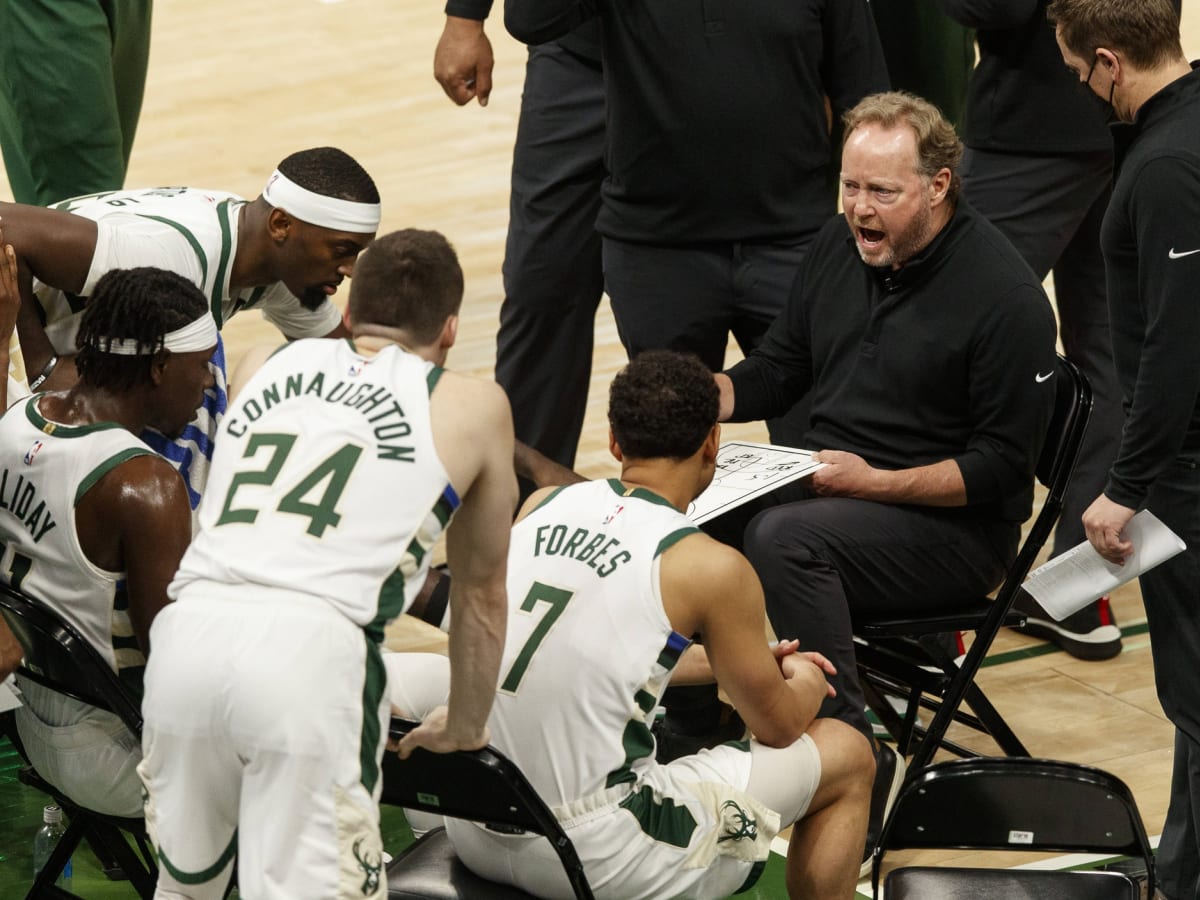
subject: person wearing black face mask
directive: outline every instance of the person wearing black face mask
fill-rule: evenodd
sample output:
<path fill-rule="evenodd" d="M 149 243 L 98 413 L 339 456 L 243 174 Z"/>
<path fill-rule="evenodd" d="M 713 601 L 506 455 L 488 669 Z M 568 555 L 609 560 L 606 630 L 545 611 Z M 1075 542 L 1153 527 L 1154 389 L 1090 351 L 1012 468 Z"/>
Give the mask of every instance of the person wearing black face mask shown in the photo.
<path fill-rule="evenodd" d="M 1194 673 L 1200 654 L 1200 580 L 1200 358 L 1195 351 L 1200 334 L 1200 309 L 1195 296 L 1200 277 L 1200 69 L 1189 66 L 1181 45 L 1178 13 L 1169 0 L 1053 0 L 1048 10 L 1064 61 L 1089 91 L 1110 105 L 1120 122 L 1113 126 L 1115 182 L 1101 231 L 1117 375 L 1124 395 L 1125 414 L 1120 444 L 1103 489 L 1083 514 L 1082 522 L 1092 547 L 1110 562 L 1121 563 L 1136 549 L 1123 530 L 1137 509 L 1147 508 L 1185 541 L 1186 551 L 1139 577 L 1151 639 L 1158 700 L 1176 729 L 1171 797 L 1157 858 L 1160 887 L 1169 900 L 1195 900 L 1200 894 L 1200 683 Z"/>
<path fill-rule="evenodd" d="M 1079 86 L 1079 78 L 1064 68 L 1045 9 L 1050 0 L 938 0 L 943 12 L 976 30 L 980 56 L 969 85 L 964 141 L 967 147 L 962 169 L 965 197 L 1010 240 L 1040 279 L 1052 271 L 1064 350 L 1092 382 L 1095 400 L 1093 415 L 1052 547 L 1055 556 L 1085 540 L 1079 516 L 1102 488 L 1120 436 L 1120 394 L 1112 361 L 1099 228 L 1110 195 L 1112 148 L 1105 117 L 1087 97 L 1104 107 L 1104 99 Z M 1022 632 L 1051 641 L 1078 659 L 1109 659 L 1121 652 L 1121 634 L 1106 597 L 1062 621 L 1056 621 L 1027 596 L 1018 601 L 1028 618 Z"/>

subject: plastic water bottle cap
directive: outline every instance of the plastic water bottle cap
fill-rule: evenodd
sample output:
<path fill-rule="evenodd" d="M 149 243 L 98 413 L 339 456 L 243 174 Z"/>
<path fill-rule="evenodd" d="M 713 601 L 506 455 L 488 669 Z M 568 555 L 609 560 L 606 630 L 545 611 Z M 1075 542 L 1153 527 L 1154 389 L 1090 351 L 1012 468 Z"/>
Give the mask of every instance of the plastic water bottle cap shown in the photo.
<path fill-rule="evenodd" d="M 62 822 L 62 811 L 57 805 L 52 805 L 44 807 L 43 818 L 44 824 L 57 824 Z"/>

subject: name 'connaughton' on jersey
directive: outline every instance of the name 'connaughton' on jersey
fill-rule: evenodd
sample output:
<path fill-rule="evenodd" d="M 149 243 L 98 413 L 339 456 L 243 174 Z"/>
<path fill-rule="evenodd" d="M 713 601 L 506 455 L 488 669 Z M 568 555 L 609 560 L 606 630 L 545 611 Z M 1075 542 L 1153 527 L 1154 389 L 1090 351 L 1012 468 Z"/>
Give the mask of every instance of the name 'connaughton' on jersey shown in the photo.
<path fill-rule="evenodd" d="M 379 459 L 415 462 L 415 446 L 387 443 L 408 438 L 413 432 L 403 408 L 392 391 L 385 387 L 366 381 L 356 381 L 351 377 L 326 384 L 325 373 L 297 371 L 264 384 L 253 396 L 240 398 L 225 428 L 234 437 L 244 436 L 251 425 L 259 420 L 274 407 L 293 398 L 314 397 L 330 404 L 336 404 L 360 412 L 372 427 L 372 435 L 377 444 L 376 451 Z"/>

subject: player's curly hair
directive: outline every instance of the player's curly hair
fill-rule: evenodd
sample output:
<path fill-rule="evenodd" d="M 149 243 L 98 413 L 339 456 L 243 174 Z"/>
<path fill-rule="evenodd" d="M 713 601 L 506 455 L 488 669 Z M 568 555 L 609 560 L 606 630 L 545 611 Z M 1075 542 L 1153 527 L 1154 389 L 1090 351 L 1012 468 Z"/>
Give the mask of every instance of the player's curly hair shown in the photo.
<path fill-rule="evenodd" d="M 711 372 L 695 355 L 663 350 L 642 352 L 616 375 L 610 387 L 608 418 L 615 438 L 626 458 L 641 459 L 667 458 L 686 459 L 698 450 L 717 421 L 719 412 L 719 392 Z"/>
<path fill-rule="evenodd" d="M 342 150 L 331 147 L 319 147 L 296 152 L 287 157 L 278 164 L 277 169 L 289 179 L 305 189 L 324 196 L 348 201 L 366 203 L 380 203 L 380 196 L 372 178 L 359 163 Z"/>
<path fill-rule="evenodd" d="M 204 314 L 209 305 L 207 298 L 193 283 L 175 273 L 152 267 L 111 270 L 99 280 L 85 308 L 76 340 L 78 350 L 75 362 L 81 381 L 90 386 L 114 390 L 127 390 L 149 382 L 153 353 L 131 356 L 108 353 L 101 349 L 110 339 L 135 339 L 139 347 L 154 351 L 161 349 L 165 334 L 187 325 Z"/>
<path fill-rule="evenodd" d="M 416 343 L 424 345 L 434 341 L 448 318 L 459 312 L 464 290 L 463 273 L 454 249 L 443 235 L 435 231 L 407 229 L 383 235 L 371 243 L 356 262 L 348 305 L 352 325 L 374 324 L 405 330 Z"/>

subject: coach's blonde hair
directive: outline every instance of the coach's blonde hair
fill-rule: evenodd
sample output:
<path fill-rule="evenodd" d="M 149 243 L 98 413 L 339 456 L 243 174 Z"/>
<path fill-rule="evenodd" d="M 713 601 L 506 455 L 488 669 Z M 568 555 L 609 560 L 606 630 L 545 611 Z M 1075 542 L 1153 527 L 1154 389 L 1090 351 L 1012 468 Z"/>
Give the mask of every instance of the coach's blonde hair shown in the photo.
<path fill-rule="evenodd" d="M 961 187 L 961 180 L 957 170 L 963 155 L 963 146 L 952 126 L 936 106 L 917 96 L 903 91 L 894 91 L 867 96 L 843 116 L 844 129 L 843 148 L 855 129 L 866 124 L 878 124 L 889 129 L 903 123 L 912 128 L 916 136 L 917 150 L 917 172 L 925 178 L 930 179 L 945 167 L 951 172 L 951 182 L 946 195 L 947 202 L 956 203 Z"/>

